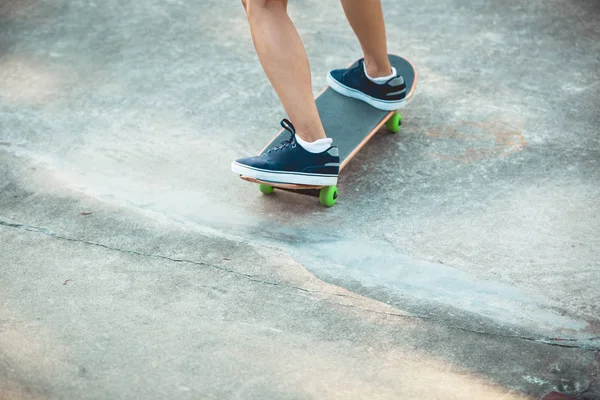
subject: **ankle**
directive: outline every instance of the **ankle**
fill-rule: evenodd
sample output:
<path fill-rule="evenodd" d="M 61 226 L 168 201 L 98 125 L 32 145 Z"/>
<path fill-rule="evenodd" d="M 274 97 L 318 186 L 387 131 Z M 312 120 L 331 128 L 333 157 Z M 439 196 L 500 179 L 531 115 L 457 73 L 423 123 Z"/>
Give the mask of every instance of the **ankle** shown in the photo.
<path fill-rule="evenodd" d="M 296 140 L 300 145 L 303 148 L 307 151 L 311 153 L 321 153 L 327 150 L 331 147 L 333 142 L 331 138 L 323 138 L 313 141 L 306 141 L 302 138 L 296 134 Z"/>
<path fill-rule="evenodd" d="M 297 137 L 301 138 L 304 142 L 312 143 L 318 140 L 326 138 L 324 131 L 322 135 L 316 134 L 309 134 L 308 131 L 302 131 L 296 133 Z"/>
<path fill-rule="evenodd" d="M 389 61 L 382 63 L 378 63 L 372 60 L 365 58 L 365 68 L 366 72 L 369 77 L 374 79 L 382 77 L 386 77 L 391 75 L 393 71 L 391 65 Z"/>
<path fill-rule="evenodd" d="M 299 126 L 296 126 L 296 135 L 301 138 L 306 142 L 314 142 L 320 139 L 326 138 L 325 132 L 321 124 L 311 123 L 313 124 L 299 124 Z"/>

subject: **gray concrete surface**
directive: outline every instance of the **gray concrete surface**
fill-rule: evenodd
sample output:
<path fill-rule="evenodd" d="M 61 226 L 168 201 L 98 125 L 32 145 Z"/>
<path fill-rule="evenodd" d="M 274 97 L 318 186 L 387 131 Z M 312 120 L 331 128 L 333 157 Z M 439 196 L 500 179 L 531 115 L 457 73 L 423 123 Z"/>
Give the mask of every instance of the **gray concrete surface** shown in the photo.
<path fill-rule="evenodd" d="M 335 208 L 323 209 L 315 199 L 282 192 L 267 198 L 228 171 L 231 159 L 256 152 L 277 130 L 283 112 L 255 57 L 243 11 L 238 2 L 208 1 L 126 2 L 0 1 L 0 399 L 165 398 L 458 398 L 535 398 L 555 389 L 581 399 L 599 399 L 598 369 L 600 345 L 600 143 L 600 3 L 591 0 L 518 2 L 450 1 L 384 1 L 390 51 L 411 58 L 420 73 L 419 91 L 404 113 L 402 134 L 376 136 L 340 177 L 341 198 Z M 291 1 L 290 11 L 310 55 L 315 94 L 324 86 L 326 72 L 361 55 L 337 2 Z"/>

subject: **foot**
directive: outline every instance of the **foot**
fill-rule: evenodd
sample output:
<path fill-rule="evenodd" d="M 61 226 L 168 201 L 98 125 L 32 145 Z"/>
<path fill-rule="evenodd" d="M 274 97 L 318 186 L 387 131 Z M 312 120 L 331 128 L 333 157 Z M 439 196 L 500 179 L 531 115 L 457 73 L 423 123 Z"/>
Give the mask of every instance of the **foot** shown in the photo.
<path fill-rule="evenodd" d="M 308 151 L 298 142 L 294 126 L 285 118 L 280 124 L 291 133 L 290 139 L 271 149 L 259 156 L 239 159 L 232 163 L 232 171 L 238 174 L 267 182 L 306 185 L 330 186 L 336 185 L 339 171 L 339 152 L 337 147 L 329 146 L 326 150 L 316 153 Z"/>
<path fill-rule="evenodd" d="M 339 69 L 330 71 L 327 77 L 327 81 L 330 87 L 337 92 L 343 95 L 361 100 L 380 110 L 391 111 L 401 108 L 405 105 L 406 95 L 406 86 L 403 78 L 393 68 L 392 75 L 383 79 L 379 78 L 372 79 L 367 75 L 364 64 L 364 59 L 360 59 L 358 63 L 347 69 Z"/>

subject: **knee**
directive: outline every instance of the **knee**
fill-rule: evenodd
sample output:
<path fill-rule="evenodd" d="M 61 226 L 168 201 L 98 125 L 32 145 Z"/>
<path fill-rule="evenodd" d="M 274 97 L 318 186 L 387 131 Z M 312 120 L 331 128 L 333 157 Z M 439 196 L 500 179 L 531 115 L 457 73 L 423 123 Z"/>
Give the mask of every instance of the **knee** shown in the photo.
<path fill-rule="evenodd" d="M 287 4 L 287 0 L 241 0 L 246 13 L 263 9 L 274 9 L 279 8 L 286 9 Z"/>

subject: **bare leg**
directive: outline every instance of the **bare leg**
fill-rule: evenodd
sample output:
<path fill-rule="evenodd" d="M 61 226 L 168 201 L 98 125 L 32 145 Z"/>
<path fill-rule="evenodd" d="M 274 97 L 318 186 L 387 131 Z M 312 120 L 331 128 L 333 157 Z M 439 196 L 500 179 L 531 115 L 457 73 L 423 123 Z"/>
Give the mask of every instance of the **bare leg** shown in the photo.
<path fill-rule="evenodd" d="M 393 72 L 388 58 L 385 25 L 382 8 L 380 0 L 341 0 L 342 5 L 347 18 L 361 45 L 364 54 L 367 73 L 372 78 L 387 76 Z"/>
<path fill-rule="evenodd" d="M 326 137 L 317 109 L 312 91 L 310 67 L 307 55 L 299 35 L 287 13 L 287 0 L 243 0 L 246 10 L 255 47 L 262 66 L 266 74 L 296 129 L 298 136 L 304 140 L 310 142 Z"/>

